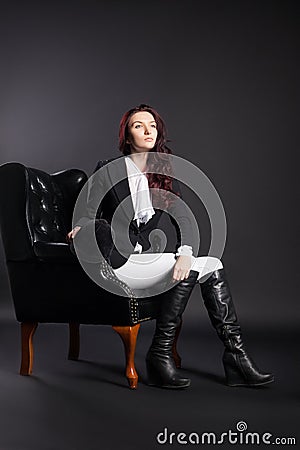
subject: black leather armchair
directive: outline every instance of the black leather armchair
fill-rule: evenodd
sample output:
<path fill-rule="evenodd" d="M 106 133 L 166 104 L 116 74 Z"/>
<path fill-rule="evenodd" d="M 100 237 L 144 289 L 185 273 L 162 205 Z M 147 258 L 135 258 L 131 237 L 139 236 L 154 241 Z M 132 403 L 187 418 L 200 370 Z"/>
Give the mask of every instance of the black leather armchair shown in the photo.
<path fill-rule="evenodd" d="M 137 335 L 141 322 L 155 318 L 159 310 L 160 296 L 145 298 L 126 297 L 111 293 L 100 287 L 90 279 L 70 250 L 66 240 L 66 235 L 71 229 L 72 212 L 78 195 L 87 179 L 87 175 L 83 171 L 76 169 L 65 170 L 51 175 L 43 171 L 27 167 L 19 163 L 12 162 L 0 165 L 0 224 L 12 296 L 17 320 L 21 323 L 22 347 L 22 356 L 20 374 L 28 375 L 32 372 L 33 356 L 33 335 L 39 323 L 68 323 L 70 328 L 69 349 L 69 359 L 79 359 L 79 324 L 101 324 L 112 325 L 114 329 L 121 337 L 125 346 L 126 362 L 126 376 L 131 388 L 137 388 L 138 377 L 134 364 L 134 357 Z M 174 356 L 176 363 L 180 367 L 180 359 L 174 346 Z"/>

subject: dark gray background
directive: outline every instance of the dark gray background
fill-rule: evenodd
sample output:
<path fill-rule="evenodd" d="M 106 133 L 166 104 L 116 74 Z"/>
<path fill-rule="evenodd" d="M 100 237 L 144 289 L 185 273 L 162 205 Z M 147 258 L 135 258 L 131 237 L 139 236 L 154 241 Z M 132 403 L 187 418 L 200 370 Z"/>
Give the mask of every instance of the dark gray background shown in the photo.
<path fill-rule="evenodd" d="M 299 129 L 299 1 L 190 1 L 163 0 L 139 1 L 63 1 L 0 2 L 0 163 L 15 161 L 50 172 L 77 166 L 91 173 L 98 159 L 117 156 L 117 136 L 119 120 L 124 111 L 141 102 L 153 104 L 165 119 L 174 152 L 196 164 L 213 182 L 224 204 L 228 225 L 228 241 L 223 258 L 247 342 L 259 366 L 275 373 L 276 383 L 265 389 L 231 389 L 224 385 L 221 363 L 222 347 L 210 325 L 202 306 L 199 289 L 195 289 L 186 313 L 180 345 L 186 375 L 192 378 L 192 388 L 182 392 L 151 389 L 145 383 L 144 357 L 151 340 L 154 322 L 142 325 L 136 353 L 136 363 L 140 378 L 138 392 L 130 392 L 123 376 L 123 357 L 121 343 L 108 327 L 82 327 L 81 362 L 66 361 L 67 329 L 65 325 L 41 325 L 36 333 L 34 376 L 19 377 L 20 344 L 19 327 L 13 316 L 2 247 L 0 257 L 0 389 L 1 411 L 0 450 L 77 450 L 162 448 L 155 444 L 155 435 L 166 426 L 171 432 L 233 431 L 238 420 L 245 420 L 252 432 L 270 432 L 277 436 L 297 436 L 299 411 L 298 337 L 295 331 L 299 321 L 298 279 L 299 219 L 298 173 Z M 199 205 L 200 227 L 207 234 L 210 225 Z"/>
<path fill-rule="evenodd" d="M 141 102 L 149 103 L 157 108 L 166 121 L 174 153 L 195 163 L 213 182 L 223 202 L 228 222 L 228 238 L 223 260 L 241 313 L 246 319 L 273 322 L 297 321 L 300 317 L 295 285 L 299 226 L 296 175 L 299 144 L 299 89 L 299 4 L 292 1 L 154 1 L 113 1 L 8 2 L 1 2 L 0 27 L 1 62 L 0 81 L 0 163 L 16 161 L 51 172 L 73 167 L 82 168 L 90 174 L 98 159 L 118 156 L 117 137 L 119 120 L 124 111 Z M 1 252 L 1 289 L 6 291 L 9 287 Z M 209 223 L 204 218 L 202 227 L 207 229 Z"/>

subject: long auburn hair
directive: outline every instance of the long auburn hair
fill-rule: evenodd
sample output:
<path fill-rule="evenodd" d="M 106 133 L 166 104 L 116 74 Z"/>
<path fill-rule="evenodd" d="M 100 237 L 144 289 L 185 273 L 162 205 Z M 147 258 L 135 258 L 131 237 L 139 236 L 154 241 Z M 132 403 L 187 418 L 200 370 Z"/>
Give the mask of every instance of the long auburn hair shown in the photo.
<path fill-rule="evenodd" d="M 129 135 L 129 131 L 128 127 L 131 116 L 137 112 L 144 111 L 149 112 L 154 118 L 157 128 L 157 137 L 155 145 L 149 152 L 154 153 L 153 157 L 148 159 L 146 168 L 147 172 L 146 175 L 148 180 L 149 188 L 162 189 L 156 195 L 154 190 L 152 193 L 153 197 L 156 201 L 156 205 L 163 207 L 164 206 L 168 207 L 173 201 L 170 195 L 167 194 L 170 192 L 180 196 L 179 192 L 173 191 L 173 171 L 170 163 L 170 159 L 164 155 L 172 154 L 172 150 L 167 145 L 167 135 L 165 123 L 157 111 L 152 107 L 146 104 L 141 104 L 126 112 L 121 119 L 119 129 L 119 149 L 122 154 L 126 156 L 131 154 L 131 148 L 128 142 Z M 157 171 L 161 173 L 156 173 Z"/>

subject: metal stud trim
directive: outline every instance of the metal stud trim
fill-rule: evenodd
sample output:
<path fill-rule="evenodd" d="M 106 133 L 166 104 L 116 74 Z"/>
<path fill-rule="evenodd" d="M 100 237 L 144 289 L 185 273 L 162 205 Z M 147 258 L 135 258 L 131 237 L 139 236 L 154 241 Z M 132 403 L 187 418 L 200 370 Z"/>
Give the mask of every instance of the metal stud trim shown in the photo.
<path fill-rule="evenodd" d="M 100 263 L 100 272 L 103 277 L 114 282 L 116 284 L 122 288 L 130 299 L 129 302 L 130 318 L 133 324 L 137 324 L 139 321 L 137 309 L 138 305 L 138 301 L 134 293 L 130 287 L 116 276 L 111 266 L 103 259 Z"/>

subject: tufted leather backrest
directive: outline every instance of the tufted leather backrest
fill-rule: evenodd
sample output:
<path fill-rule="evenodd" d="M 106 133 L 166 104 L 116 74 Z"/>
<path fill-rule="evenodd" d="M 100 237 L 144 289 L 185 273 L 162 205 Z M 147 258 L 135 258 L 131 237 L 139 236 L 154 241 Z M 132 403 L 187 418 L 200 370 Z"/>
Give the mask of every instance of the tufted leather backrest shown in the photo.
<path fill-rule="evenodd" d="M 27 168 L 27 189 L 26 214 L 28 226 L 31 236 L 32 242 L 65 242 L 66 235 L 69 230 L 67 227 L 67 220 L 65 208 L 65 200 L 62 190 L 50 175 L 40 170 Z"/>
<path fill-rule="evenodd" d="M 0 223 L 3 242 L 7 260 L 19 261 L 34 257 L 36 252 L 32 250 L 35 243 L 66 243 L 66 233 L 71 230 L 72 213 L 78 195 L 87 179 L 86 173 L 78 169 L 69 169 L 51 175 L 38 169 L 25 167 L 21 164 L 12 162 L 0 166 Z"/>

